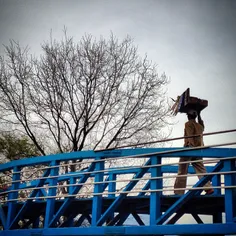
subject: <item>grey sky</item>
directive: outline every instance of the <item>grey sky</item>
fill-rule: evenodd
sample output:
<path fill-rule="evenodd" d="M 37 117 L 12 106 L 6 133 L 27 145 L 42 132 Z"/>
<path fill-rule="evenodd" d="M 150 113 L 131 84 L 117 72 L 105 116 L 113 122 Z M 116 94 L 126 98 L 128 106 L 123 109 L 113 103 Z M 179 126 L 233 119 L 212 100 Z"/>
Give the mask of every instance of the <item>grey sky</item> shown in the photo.
<path fill-rule="evenodd" d="M 68 34 L 78 40 L 85 33 L 90 33 L 95 36 L 108 36 L 111 31 L 118 37 L 122 38 L 129 34 L 138 46 L 141 55 L 147 53 L 148 57 L 158 64 L 160 73 L 164 71 L 172 79 L 168 89 L 169 97 L 175 97 L 183 92 L 189 86 L 191 90 L 191 95 L 209 100 L 209 107 L 203 111 L 202 115 L 206 125 L 206 132 L 236 128 L 235 121 L 236 110 L 235 112 L 236 64 L 236 1 L 222 0 L 158 0 L 154 1 L 150 0 L 132 0 L 73 1 L 69 0 L 65 1 L 58 0 L 46 1 L 24 0 L 19 1 L 5 0 L 0 0 L 0 54 L 4 53 L 2 44 L 8 44 L 8 39 L 14 39 L 25 45 L 29 45 L 32 53 L 40 54 L 40 45 L 44 40 L 48 40 L 51 28 L 55 37 L 61 39 L 63 27 L 67 26 Z M 205 138 L 205 144 L 236 141 L 236 134 Z M 179 114 L 175 119 L 176 124 L 173 128 L 172 136 L 179 136 L 183 134 L 183 126 L 186 119 L 185 115 Z M 182 146 L 182 141 L 173 143 L 174 146 Z"/>

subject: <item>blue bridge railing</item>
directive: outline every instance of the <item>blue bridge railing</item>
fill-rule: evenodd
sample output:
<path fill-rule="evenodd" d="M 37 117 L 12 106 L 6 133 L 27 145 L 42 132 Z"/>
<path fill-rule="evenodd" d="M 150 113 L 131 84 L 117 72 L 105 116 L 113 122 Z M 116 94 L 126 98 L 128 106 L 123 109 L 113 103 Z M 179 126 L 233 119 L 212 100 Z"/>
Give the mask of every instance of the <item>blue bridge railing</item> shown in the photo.
<path fill-rule="evenodd" d="M 236 234 L 236 148 L 137 148 L 103 151 L 85 151 L 29 158 L 0 165 L 2 189 L 0 193 L 1 202 L 0 213 L 0 235 L 52 235 L 165 235 L 223 235 Z M 178 157 L 205 157 L 204 162 L 207 166 L 207 173 L 198 181 L 193 180 L 185 189 L 185 195 L 173 195 L 173 180 L 177 177 L 178 165 Z M 202 195 L 207 181 L 212 181 L 214 194 L 208 196 Z M 181 223 L 181 218 L 186 215 L 191 215 L 194 220 L 187 224 Z M 189 167 L 188 178 L 196 176 L 193 169 Z M 204 215 L 212 217 L 211 222 L 204 223 Z M 195 159 L 196 163 L 202 159 Z"/>

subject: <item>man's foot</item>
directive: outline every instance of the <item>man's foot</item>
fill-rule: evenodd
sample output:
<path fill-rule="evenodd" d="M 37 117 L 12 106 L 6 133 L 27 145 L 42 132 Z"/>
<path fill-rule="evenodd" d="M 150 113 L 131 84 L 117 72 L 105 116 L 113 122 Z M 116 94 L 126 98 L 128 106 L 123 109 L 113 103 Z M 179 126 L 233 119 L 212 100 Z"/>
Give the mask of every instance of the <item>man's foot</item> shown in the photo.
<path fill-rule="evenodd" d="M 204 195 L 212 195 L 214 193 L 214 189 L 209 189 L 204 191 L 207 193 Z"/>

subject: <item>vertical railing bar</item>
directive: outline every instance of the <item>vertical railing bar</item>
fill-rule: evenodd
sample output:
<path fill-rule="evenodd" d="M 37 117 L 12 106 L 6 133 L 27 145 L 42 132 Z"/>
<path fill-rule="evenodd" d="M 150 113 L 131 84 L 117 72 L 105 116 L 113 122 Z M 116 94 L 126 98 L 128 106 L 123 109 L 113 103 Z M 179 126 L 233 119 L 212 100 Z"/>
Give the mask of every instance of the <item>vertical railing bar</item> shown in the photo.
<path fill-rule="evenodd" d="M 49 224 L 51 221 L 54 214 L 55 206 L 55 198 L 50 198 L 46 200 L 46 210 L 44 224 L 44 228 L 48 228 Z M 53 187 L 55 188 L 49 188 L 48 192 L 48 196 L 56 196 L 57 192 L 57 187 Z M 50 172 L 50 176 L 57 176 L 59 172 L 59 167 L 52 167 L 51 171 Z M 58 180 L 57 178 L 51 178 L 49 181 L 49 186 L 57 186 Z M 51 166 L 58 166 L 56 165 L 60 162 L 56 161 L 52 161 L 51 164 Z"/>
<path fill-rule="evenodd" d="M 92 214 L 92 226 L 96 226 L 98 219 L 100 219 L 102 212 L 102 195 L 98 195 L 100 196 L 95 196 L 93 197 Z M 95 183 L 98 182 L 103 182 L 104 172 L 99 172 L 95 174 L 94 185 L 94 192 L 95 194 L 100 193 L 102 192 L 103 186 L 104 185 L 98 184 Z M 100 162 L 96 162 L 96 171 L 104 170 L 104 161 L 98 161 Z M 96 160 L 100 159 L 100 157 L 97 157 Z"/>
<path fill-rule="evenodd" d="M 236 189 L 226 188 L 225 188 L 225 213 L 226 223 L 233 223 L 236 216 Z M 225 184 L 226 187 L 228 186 L 232 186 L 236 185 L 236 175 L 230 174 L 232 175 L 226 175 L 224 176 Z M 236 162 L 232 160 L 226 160 L 225 162 L 224 160 L 224 165 L 225 171 L 232 171 L 236 170 Z"/>
<path fill-rule="evenodd" d="M 8 205 L 8 212 L 7 217 L 6 228 L 9 229 L 11 225 L 13 219 L 15 218 L 16 214 L 16 210 L 17 202 L 9 202 Z M 12 177 L 12 181 L 16 181 L 18 182 L 13 182 L 12 185 L 11 190 L 15 190 L 19 189 L 19 183 L 21 183 L 17 180 L 20 180 L 20 172 L 21 168 L 19 166 L 15 166 L 13 169 Z M 19 198 L 18 197 L 19 192 L 17 190 L 16 192 L 12 192 L 8 194 L 8 200 L 15 199 Z M 15 173 L 16 172 L 18 173 Z"/>
<path fill-rule="evenodd" d="M 161 192 L 151 192 L 150 197 L 150 225 L 156 225 L 157 217 L 158 219 L 161 215 Z M 163 179 L 152 179 L 151 182 L 150 186 L 151 190 L 162 189 L 163 187 L 163 182 L 162 184 Z M 162 177 L 161 166 L 157 166 L 159 167 L 152 167 L 151 170 L 151 177 Z M 161 164 L 161 157 L 155 156 L 153 157 L 151 157 L 151 163 L 152 165 Z"/>

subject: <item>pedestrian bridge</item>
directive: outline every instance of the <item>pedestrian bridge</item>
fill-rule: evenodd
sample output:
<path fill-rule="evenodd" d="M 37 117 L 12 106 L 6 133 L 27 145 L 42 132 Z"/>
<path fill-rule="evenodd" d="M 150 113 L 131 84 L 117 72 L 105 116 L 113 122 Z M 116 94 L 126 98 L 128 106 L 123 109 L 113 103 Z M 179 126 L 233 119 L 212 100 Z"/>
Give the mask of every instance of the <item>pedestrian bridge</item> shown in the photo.
<path fill-rule="evenodd" d="M 202 148 L 135 148 L 98 151 L 83 151 L 38 157 L 23 159 L 0 165 L 2 187 L 7 186 L 0 194 L 1 201 L 0 214 L 0 236 L 42 236 L 111 235 L 236 235 L 236 148 L 220 148 L 204 147 Z M 203 157 L 208 173 L 198 181 L 192 167 L 189 167 L 188 182 L 184 195 L 178 196 L 173 194 L 173 182 L 176 177 L 178 169 L 178 157 Z M 214 188 L 214 195 L 204 196 L 204 184 L 211 180 Z M 191 219 L 186 221 L 182 219 Z"/>

